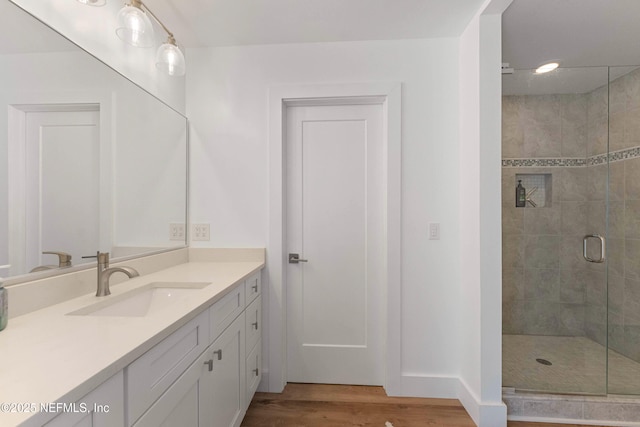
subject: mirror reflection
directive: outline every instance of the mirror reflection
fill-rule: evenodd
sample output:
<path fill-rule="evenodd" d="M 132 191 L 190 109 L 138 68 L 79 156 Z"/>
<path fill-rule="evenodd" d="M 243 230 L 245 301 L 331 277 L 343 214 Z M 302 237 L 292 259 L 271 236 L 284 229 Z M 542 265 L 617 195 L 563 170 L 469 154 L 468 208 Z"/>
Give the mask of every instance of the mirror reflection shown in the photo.
<path fill-rule="evenodd" d="M 170 235 L 171 224 L 185 224 L 187 141 L 186 118 L 81 49 L 10 2 L 0 2 L 0 105 L 6 106 L 0 112 L 0 199 L 4 201 L 0 206 L 0 265 L 11 264 L 11 268 L 0 271 L 3 277 L 50 271 L 96 261 L 84 256 L 95 255 L 96 251 L 109 252 L 114 259 L 186 245 L 184 235 Z"/>

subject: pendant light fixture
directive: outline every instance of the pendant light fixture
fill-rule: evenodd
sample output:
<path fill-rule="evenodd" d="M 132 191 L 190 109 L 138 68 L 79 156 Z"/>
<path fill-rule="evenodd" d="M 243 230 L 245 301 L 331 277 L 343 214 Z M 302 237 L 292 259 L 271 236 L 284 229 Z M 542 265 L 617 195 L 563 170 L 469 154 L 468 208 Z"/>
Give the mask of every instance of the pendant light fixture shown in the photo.
<path fill-rule="evenodd" d="M 156 67 L 171 76 L 183 76 L 186 71 L 186 65 L 184 55 L 178 46 L 172 33 L 155 15 L 142 0 L 131 0 L 118 12 L 118 26 L 116 33 L 120 39 L 129 44 L 136 47 L 152 47 L 155 41 L 155 37 L 152 23 L 148 15 L 149 15 L 157 22 L 168 35 L 167 41 L 158 48 L 156 55 Z M 84 5 L 96 6 L 102 6 L 106 4 L 106 0 L 76 0 Z"/>
<path fill-rule="evenodd" d="M 162 44 L 158 49 L 156 56 L 156 67 L 171 76 L 181 76 L 185 74 L 186 70 L 185 58 L 181 51 L 178 47 L 172 34 L 170 32 L 166 43 Z"/>
<path fill-rule="evenodd" d="M 130 0 L 131 4 L 127 4 L 118 12 L 118 26 L 116 33 L 120 39 L 129 44 L 136 47 L 151 47 L 154 43 L 153 25 L 145 12 L 142 8 L 143 4 L 141 0 Z"/>

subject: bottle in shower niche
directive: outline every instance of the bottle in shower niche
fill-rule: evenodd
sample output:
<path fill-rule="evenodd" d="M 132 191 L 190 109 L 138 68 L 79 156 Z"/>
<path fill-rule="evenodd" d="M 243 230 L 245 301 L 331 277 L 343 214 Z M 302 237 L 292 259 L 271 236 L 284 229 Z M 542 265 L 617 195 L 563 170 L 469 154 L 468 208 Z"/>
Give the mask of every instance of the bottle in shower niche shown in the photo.
<path fill-rule="evenodd" d="M 516 207 L 525 207 L 526 205 L 526 191 L 524 187 L 522 185 L 521 180 L 518 180 L 518 184 L 516 188 L 515 195 Z"/>

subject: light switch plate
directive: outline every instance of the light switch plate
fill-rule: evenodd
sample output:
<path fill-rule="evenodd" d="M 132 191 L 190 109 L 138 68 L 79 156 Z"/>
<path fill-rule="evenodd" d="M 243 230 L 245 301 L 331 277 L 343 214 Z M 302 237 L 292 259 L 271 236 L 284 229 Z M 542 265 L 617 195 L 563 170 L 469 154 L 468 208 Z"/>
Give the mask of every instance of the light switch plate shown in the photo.
<path fill-rule="evenodd" d="M 429 240 L 440 240 L 440 223 L 429 223 Z"/>
<path fill-rule="evenodd" d="M 192 224 L 192 241 L 210 241 L 210 225 L 207 223 L 200 223 L 198 224 Z"/>

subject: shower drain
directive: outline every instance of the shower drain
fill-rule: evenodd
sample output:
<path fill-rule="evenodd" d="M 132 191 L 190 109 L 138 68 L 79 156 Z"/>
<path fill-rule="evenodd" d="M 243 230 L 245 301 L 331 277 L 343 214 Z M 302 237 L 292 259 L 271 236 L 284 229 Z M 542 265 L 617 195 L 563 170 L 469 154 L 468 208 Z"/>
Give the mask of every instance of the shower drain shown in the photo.
<path fill-rule="evenodd" d="M 537 358 L 536 361 L 541 364 L 548 366 L 551 366 L 552 364 L 551 362 L 545 359 L 539 358 Z"/>

